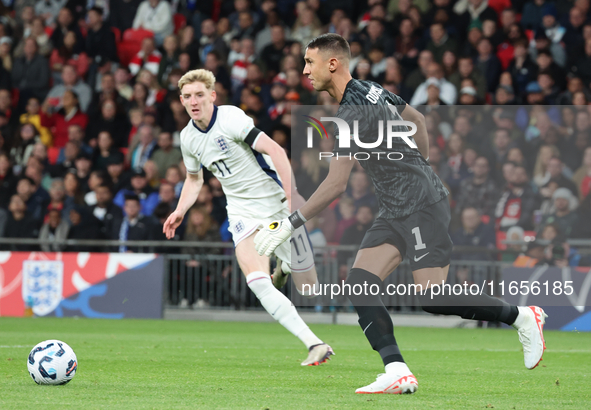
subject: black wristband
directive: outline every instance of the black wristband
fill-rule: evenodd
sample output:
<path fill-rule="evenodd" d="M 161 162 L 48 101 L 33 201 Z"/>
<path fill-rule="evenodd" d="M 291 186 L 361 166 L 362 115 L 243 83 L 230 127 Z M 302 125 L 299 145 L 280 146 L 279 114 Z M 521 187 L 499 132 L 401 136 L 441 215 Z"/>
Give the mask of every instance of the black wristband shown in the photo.
<path fill-rule="evenodd" d="M 288 219 L 295 230 L 305 224 L 306 220 L 303 216 L 299 210 L 298 210 L 289 215 Z"/>

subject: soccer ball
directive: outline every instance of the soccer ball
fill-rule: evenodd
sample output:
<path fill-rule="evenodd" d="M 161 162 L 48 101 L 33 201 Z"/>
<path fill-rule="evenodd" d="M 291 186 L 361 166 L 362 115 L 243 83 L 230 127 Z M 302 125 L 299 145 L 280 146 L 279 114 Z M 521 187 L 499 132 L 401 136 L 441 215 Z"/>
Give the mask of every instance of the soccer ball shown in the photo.
<path fill-rule="evenodd" d="M 77 359 L 75 354 L 71 347 L 62 341 L 56 340 L 47 340 L 36 345 L 31 351 L 28 357 L 27 364 L 29 374 L 37 384 L 62 385 L 68 383 L 75 375 L 77 368 Z"/>

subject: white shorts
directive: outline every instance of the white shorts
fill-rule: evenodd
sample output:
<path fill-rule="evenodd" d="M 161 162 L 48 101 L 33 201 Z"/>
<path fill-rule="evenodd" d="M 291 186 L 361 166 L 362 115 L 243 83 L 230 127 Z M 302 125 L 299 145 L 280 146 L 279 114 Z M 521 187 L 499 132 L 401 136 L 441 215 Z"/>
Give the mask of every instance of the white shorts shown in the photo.
<path fill-rule="evenodd" d="M 292 272 L 306 272 L 314 267 L 314 255 L 311 243 L 304 225 L 292 232 L 292 237 L 290 241 L 286 241 L 279 246 L 274 252 L 275 256 L 288 264 Z M 229 217 L 229 231 L 231 232 L 235 246 L 255 232 L 261 224 L 266 225 L 271 222 L 286 219 L 289 215 L 288 209 L 284 209 L 269 217 L 261 219 L 250 219 Z"/>

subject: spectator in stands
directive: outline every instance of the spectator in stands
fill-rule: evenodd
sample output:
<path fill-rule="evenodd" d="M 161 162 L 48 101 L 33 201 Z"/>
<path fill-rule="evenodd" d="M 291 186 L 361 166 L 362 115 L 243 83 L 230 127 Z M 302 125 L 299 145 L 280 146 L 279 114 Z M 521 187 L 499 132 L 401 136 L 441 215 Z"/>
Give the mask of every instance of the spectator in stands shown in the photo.
<path fill-rule="evenodd" d="M 23 103 L 23 107 L 27 99 L 31 97 L 35 97 L 39 100 L 44 99 L 48 89 L 50 77 L 49 76 L 48 63 L 45 58 L 38 54 L 38 46 L 34 39 L 30 38 L 25 41 L 22 57 L 15 59 L 12 74 L 12 79 L 14 86 L 20 90 L 20 98 Z"/>
<path fill-rule="evenodd" d="M 86 112 L 91 101 L 92 95 L 92 90 L 88 85 L 78 78 L 76 70 L 73 66 L 67 64 L 62 67 L 61 72 L 62 84 L 54 85 L 47 96 L 46 102 L 48 102 L 54 107 L 61 108 L 65 105 L 63 99 L 66 91 L 74 91 L 80 104 L 81 111 Z"/>
<path fill-rule="evenodd" d="M 579 193 L 579 198 L 582 200 L 588 196 L 591 191 L 591 147 L 587 147 L 584 151 L 583 159 L 581 167 L 576 171 L 573 177 L 573 180 L 577 189 Z"/>
<path fill-rule="evenodd" d="M 503 128 L 499 128 L 494 131 L 494 135 L 493 140 L 492 149 L 490 153 L 490 162 L 494 170 L 494 174 L 497 175 L 501 170 L 501 166 L 507 159 L 508 151 L 512 148 L 511 144 L 511 140 L 509 130 Z M 482 147 L 484 150 L 488 150 L 488 141 L 482 141 Z"/>
<path fill-rule="evenodd" d="M 138 130 L 138 136 L 139 136 L 137 144 L 130 147 L 130 163 L 132 168 L 142 168 L 145 163 L 151 156 L 157 146 L 157 143 L 154 137 L 154 131 L 152 127 L 148 125 L 143 125 Z"/>
<path fill-rule="evenodd" d="M 0 238 L 4 238 L 4 232 L 8 218 L 8 214 L 7 210 L 3 207 L 0 207 Z M 2 247 L 0 244 L 0 249 L 2 249 Z"/>
<path fill-rule="evenodd" d="M 42 106 L 41 117 L 41 124 L 46 127 L 54 129 L 53 134 L 53 143 L 54 147 L 63 148 L 68 139 L 68 128 L 72 125 L 78 125 L 85 129 L 88 122 L 88 117 L 84 113 L 80 111 L 78 96 L 73 90 L 66 90 L 63 95 L 62 102 L 62 108 L 55 112 L 54 108 L 51 104 L 51 99 L 48 98 Z"/>
<path fill-rule="evenodd" d="M 569 238 L 578 239 L 587 239 L 591 238 L 591 195 L 587 195 L 581 202 L 575 213 L 576 219 L 572 226 L 572 230 Z"/>
<path fill-rule="evenodd" d="M 220 182 L 216 177 L 212 177 L 208 180 L 208 184 L 212 198 L 213 209 L 211 214 L 218 224 L 218 225 L 223 226 L 225 222 L 227 225 L 227 213 L 226 209 L 227 201 Z"/>
<path fill-rule="evenodd" d="M 62 0 L 47 0 L 45 1 L 37 1 L 35 5 L 35 14 L 40 17 L 44 19 L 46 25 L 52 26 L 55 22 L 61 9 L 66 2 Z"/>
<path fill-rule="evenodd" d="M 28 36 L 23 36 L 13 51 L 13 56 L 15 59 L 23 56 L 26 40 L 30 38 L 36 42 L 39 55 L 45 57 L 49 57 L 53 49 L 53 45 L 48 35 L 45 30 L 45 26 L 42 19 L 39 16 L 33 19 L 31 31 Z"/>
<path fill-rule="evenodd" d="M 469 176 L 469 172 L 467 164 L 464 162 L 465 140 L 457 133 L 455 132 L 450 135 L 448 142 L 446 151 L 447 163 L 451 171 L 450 176 L 445 181 L 451 189 L 451 192 L 453 196 L 457 195 L 462 181 Z M 465 117 L 457 117 L 461 119 Z"/>
<path fill-rule="evenodd" d="M 118 112 L 116 102 L 110 99 L 106 99 L 101 102 L 99 114 L 91 117 L 88 128 L 89 132 L 87 138 L 90 141 L 96 140 L 100 132 L 106 131 L 110 134 L 116 147 L 123 147 L 127 145 L 127 141 L 130 128 L 127 117 L 123 112 Z"/>
<path fill-rule="evenodd" d="M 232 84 L 228 71 L 221 60 L 220 55 L 215 49 L 207 54 L 205 59 L 204 68 L 212 72 L 216 79 L 216 86 L 219 82 L 228 92 L 231 88 Z"/>
<path fill-rule="evenodd" d="M 496 208 L 495 215 L 497 219 L 497 229 L 504 231 L 508 230 L 512 226 L 519 226 L 526 230 L 531 230 L 533 227 L 533 211 L 538 208 L 539 199 L 532 189 L 529 180 L 526 169 L 523 166 L 515 165 L 509 181 L 510 184 L 500 198 Z"/>
<path fill-rule="evenodd" d="M 19 197 L 23 200 L 27 207 L 28 217 L 32 218 L 38 221 L 42 221 L 48 201 L 47 191 L 44 196 L 39 192 L 37 192 L 40 187 L 38 187 L 33 179 L 27 176 L 25 176 L 20 178 L 17 184 L 16 191 Z"/>
<path fill-rule="evenodd" d="M 478 22 L 481 26 L 484 21 L 489 20 L 498 21 L 498 16 L 494 9 L 490 7 L 487 1 L 483 0 L 469 0 L 467 7 L 463 13 L 459 15 L 459 26 L 464 29 L 460 29 L 460 33 L 466 32 L 469 25 Z"/>
<path fill-rule="evenodd" d="M 349 182 L 347 193 L 353 200 L 356 208 L 357 209 L 362 206 L 367 206 L 374 210 L 377 206 L 377 201 L 375 195 L 370 189 L 370 182 L 365 172 L 360 171 L 352 172 Z"/>
<path fill-rule="evenodd" d="M 84 192 L 82 191 L 80 181 L 77 176 L 77 172 L 75 168 L 73 169 L 69 169 L 66 173 L 64 177 L 64 186 L 66 195 L 64 201 L 64 213 L 69 216 L 69 212 L 75 205 L 84 205 Z"/>
<path fill-rule="evenodd" d="M 75 50 L 84 50 L 84 39 L 78 27 L 78 24 L 69 8 L 63 7 L 59 12 L 57 19 L 57 24 L 51 35 L 51 41 L 55 49 L 61 49 L 64 45 L 64 40 L 68 32 L 74 32 L 75 36 Z"/>
<path fill-rule="evenodd" d="M 300 168 L 295 173 L 300 186 L 299 192 L 306 200 L 314 193 L 321 182 L 325 179 L 328 174 L 328 164 L 324 162 L 318 161 L 319 151 L 314 148 L 309 148 L 302 151 L 300 158 Z"/>
<path fill-rule="evenodd" d="M 113 192 L 118 192 L 122 189 L 130 186 L 130 173 L 125 171 L 124 164 L 125 159 L 122 153 L 118 152 L 111 157 L 107 163 L 107 171 L 113 183 Z"/>
<path fill-rule="evenodd" d="M 93 153 L 93 168 L 99 170 L 107 170 L 107 167 L 110 162 L 112 158 L 118 155 L 122 155 L 115 146 L 111 134 L 107 131 L 102 131 L 98 134 L 97 141 L 97 145 Z"/>
<path fill-rule="evenodd" d="M 144 170 L 146 174 L 146 178 L 149 186 L 155 189 L 159 187 L 161 179 L 160 180 L 158 166 L 151 160 L 147 160 L 143 166 L 143 170 Z"/>
<path fill-rule="evenodd" d="M 104 239 L 109 239 L 113 229 L 112 225 L 117 221 L 123 218 L 123 213 L 120 207 L 119 207 L 112 202 L 113 196 L 110 185 L 106 184 L 103 184 L 96 187 L 95 191 L 96 195 L 96 204 L 89 207 L 90 213 L 100 222 L 99 225 L 100 237 Z"/>
<path fill-rule="evenodd" d="M 78 156 L 75 161 L 76 174 L 78 178 L 81 190 L 83 194 L 87 193 L 89 189 L 88 184 L 88 179 L 89 179 L 92 167 L 92 156 L 84 152 L 80 152 Z"/>
<path fill-rule="evenodd" d="M 11 161 L 8 155 L 4 152 L 0 150 L 0 208 L 6 208 L 8 205 L 9 199 L 15 191 L 16 189 L 17 180 L 14 174 Z"/>
<path fill-rule="evenodd" d="M 137 29 L 142 28 L 153 32 L 156 43 L 159 47 L 163 42 L 165 37 L 173 33 L 174 29 L 173 20 L 173 15 L 170 3 L 166 1 L 158 0 L 144 0 L 139 6 L 134 18 L 132 28 Z"/>
<path fill-rule="evenodd" d="M 20 169 L 24 168 L 32 152 L 35 143 L 40 142 L 39 134 L 36 128 L 31 124 L 22 124 L 10 151 L 10 155 L 13 160 L 15 166 L 16 166 Z"/>
<path fill-rule="evenodd" d="M 127 68 L 123 67 L 119 67 L 115 72 L 114 76 L 115 84 L 115 88 L 120 96 L 125 100 L 130 100 L 132 96 L 133 92 L 132 88 L 129 84 L 130 74 Z"/>
<path fill-rule="evenodd" d="M 425 49 L 432 52 L 434 61 L 440 64 L 442 63 L 443 55 L 446 51 L 451 51 L 456 54 L 458 47 L 457 42 L 453 38 L 449 36 L 443 24 L 441 23 L 435 23 L 431 25 L 429 30 L 431 38 Z"/>
<path fill-rule="evenodd" d="M 285 36 L 285 29 L 280 25 L 276 25 L 271 28 L 271 43 L 264 48 L 261 53 L 261 59 L 267 65 L 268 75 L 271 78 L 280 72 L 280 63 L 287 53 L 288 48 L 291 46 L 291 42 L 287 42 Z"/>
<path fill-rule="evenodd" d="M 117 91 L 115 77 L 112 73 L 108 72 L 100 76 L 100 92 L 95 92 L 88 109 L 87 114 L 92 118 L 100 113 L 102 103 L 106 100 L 113 100 L 116 105 L 116 109 L 117 113 L 122 113 L 127 103 L 127 98 L 124 97 Z"/>
<path fill-rule="evenodd" d="M 255 59 L 253 39 L 245 38 L 240 41 L 240 57 L 234 64 L 231 69 L 232 91 L 234 92 L 238 92 L 239 88 L 246 83 L 247 77 L 247 69 Z"/>
<path fill-rule="evenodd" d="M 560 89 L 564 89 L 566 82 L 566 74 L 559 64 L 556 63 L 556 58 L 545 48 L 538 51 L 535 59 L 538 67 L 538 72 L 542 71 L 549 72 L 552 77 Z"/>
<path fill-rule="evenodd" d="M 141 211 L 140 198 L 135 194 L 129 193 L 124 196 L 124 207 L 125 216 L 113 224 L 110 238 L 114 240 L 126 241 L 143 240 L 150 240 L 151 224 L 149 219 Z M 126 245 L 121 245 L 112 251 L 123 253 L 143 252 L 148 249 L 141 247 L 129 247 Z"/>
<path fill-rule="evenodd" d="M 142 169 L 135 169 L 131 176 L 131 189 L 121 189 L 116 195 L 113 202 L 127 212 L 124 207 L 126 195 L 132 194 L 137 196 L 139 201 L 140 201 L 142 214 L 147 216 L 151 215 L 158 202 L 158 193 L 156 192 L 149 186 L 145 171 Z"/>
<path fill-rule="evenodd" d="M 136 76 L 143 67 L 153 74 L 157 75 L 162 57 L 161 53 L 156 48 L 156 44 L 154 38 L 147 37 L 142 40 L 141 50 L 131 59 L 129 66 L 129 70 L 132 76 Z"/>
<path fill-rule="evenodd" d="M 409 73 L 405 81 L 406 88 L 410 90 L 415 90 L 430 76 L 429 69 L 434 61 L 432 52 L 428 50 L 424 50 L 419 53 L 418 62 L 418 67 L 413 71 Z M 411 96 L 405 97 L 409 99 Z"/>
<path fill-rule="evenodd" d="M 573 212 L 576 207 L 577 203 L 576 197 L 572 193 L 571 191 L 566 188 L 559 188 L 554 191 L 552 198 L 554 205 L 554 213 L 546 217 L 542 222 L 540 232 L 542 232 L 545 226 L 552 224 L 556 224 L 558 227 L 561 233 L 569 238 L 573 227 L 577 220 L 577 214 Z"/>
<path fill-rule="evenodd" d="M 548 162 L 547 171 L 549 178 L 547 183 L 543 185 L 546 186 L 550 182 L 555 182 L 559 187 L 563 187 L 569 189 L 574 196 L 578 198 L 578 190 L 575 183 L 569 178 L 564 175 L 564 165 L 559 157 L 552 157 Z"/>
<path fill-rule="evenodd" d="M 63 153 L 62 161 L 58 158 L 56 164 L 50 166 L 49 171 L 52 177 L 58 177 L 62 178 L 69 169 L 74 167 L 74 162 L 78 155 L 80 151 L 80 143 L 76 141 L 67 141 L 62 151 Z"/>
<path fill-rule="evenodd" d="M 58 243 L 65 241 L 68 237 L 68 233 L 70 228 L 67 220 L 61 218 L 61 209 L 55 208 L 50 208 L 48 212 L 48 219 L 46 223 L 44 223 L 39 232 L 39 240 L 50 241 L 55 243 L 45 244 L 41 244 L 41 250 L 44 252 L 60 252 L 65 249 L 65 245 Z"/>
<path fill-rule="evenodd" d="M 76 206 L 70 210 L 68 217 L 69 229 L 67 239 L 72 240 L 84 240 L 103 239 L 101 237 L 100 224 L 98 220 L 90 215 L 86 209 L 80 206 Z M 71 245 L 67 247 L 67 252 L 96 252 L 98 248 L 84 245 Z"/>
<path fill-rule="evenodd" d="M 368 229 L 371 227 L 374 217 L 373 211 L 371 207 L 366 205 L 362 205 L 357 208 L 355 216 L 356 222 L 345 230 L 340 240 L 340 245 L 360 245 L 363 238 Z M 345 265 L 349 265 L 348 261 L 351 257 L 354 261 L 357 251 L 340 251 L 337 256 L 339 266 Z"/>
<path fill-rule="evenodd" d="M 352 199 L 348 196 L 344 196 L 339 200 L 338 205 L 338 212 L 340 217 L 337 223 L 337 225 L 332 239 L 334 242 L 339 243 L 346 229 L 353 225 L 356 221 L 356 211 L 354 203 Z"/>
<path fill-rule="evenodd" d="M 492 225 L 482 223 L 480 212 L 475 207 L 468 206 L 461 211 L 461 219 L 462 227 L 452 234 L 451 238 L 455 246 L 476 247 L 482 247 L 490 249 L 494 249 L 496 244 L 496 236 Z M 465 251 L 460 253 L 455 251 L 454 255 L 454 259 L 461 260 L 492 260 L 490 253 L 482 252 L 475 252 Z"/>
<path fill-rule="evenodd" d="M 109 26 L 104 24 L 103 17 L 103 9 L 95 6 L 88 10 L 87 16 L 88 26 L 88 30 L 86 38 L 86 51 L 91 61 L 87 82 L 94 91 L 99 84 L 99 77 L 111 72 L 113 67 L 111 63 L 115 63 L 119 61 L 117 51 L 115 35 Z"/>
<path fill-rule="evenodd" d="M 164 40 L 163 45 L 163 49 L 164 53 L 161 59 L 157 75 L 157 79 L 161 86 L 167 87 L 168 83 L 168 76 L 172 70 L 178 66 L 178 58 L 180 53 L 178 46 L 178 41 L 177 37 L 173 35 L 168 35 Z"/>
<path fill-rule="evenodd" d="M 159 187 L 159 203 L 164 203 L 168 205 L 171 209 L 175 209 L 178 202 L 178 199 L 175 194 L 173 185 L 167 182 L 162 182 Z"/>
<path fill-rule="evenodd" d="M 33 124 L 39 133 L 39 137 L 42 143 L 47 146 L 52 146 L 52 137 L 50 132 L 48 128 L 41 126 L 41 119 L 39 114 L 40 110 L 40 104 L 38 99 L 32 96 L 27 102 L 26 108 L 26 112 L 22 114 L 19 119 L 21 124 L 26 124 L 28 123 Z"/>
<path fill-rule="evenodd" d="M 66 194 L 63 179 L 59 178 L 53 178 L 51 181 L 51 185 L 48 192 L 50 199 L 47 209 L 58 209 L 63 212 L 65 204 L 64 203 Z M 67 219 L 68 215 L 62 212 L 62 218 Z"/>
<path fill-rule="evenodd" d="M 30 178 L 34 181 L 36 188 L 34 195 L 40 196 L 44 202 L 49 202 L 49 196 L 45 187 L 49 187 L 51 182 L 51 178 L 45 173 L 45 164 L 34 150 L 33 154 L 30 156 L 25 169 L 24 170 L 24 175 Z"/>
<path fill-rule="evenodd" d="M 291 36 L 293 40 L 297 41 L 302 44 L 307 44 L 314 38 L 321 34 L 320 26 L 320 22 L 318 18 L 311 9 L 307 7 L 303 7 L 300 14 L 299 14 L 293 27 L 292 28 Z"/>
<path fill-rule="evenodd" d="M 97 201 L 96 196 L 96 189 L 97 187 L 111 182 L 107 172 L 103 170 L 93 170 L 90 174 L 87 182 L 88 190 L 84 197 L 84 201 L 87 206 L 91 206 L 95 205 Z"/>
<path fill-rule="evenodd" d="M 160 178 L 165 178 L 167 169 L 171 166 L 177 164 L 183 159 L 179 148 L 173 147 L 172 142 L 172 135 L 166 131 L 159 134 L 157 142 L 158 147 L 151 156 L 150 159 L 155 162 L 159 170 Z"/>
<path fill-rule="evenodd" d="M 72 141 L 76 144 L 80 151 L 90 155 L 93 153 L 93 149 L 85 143 L 85 132 L 84 128 L 77 124 L 67 126 L 67 131 L 68 141 Z M 61 163 L 65 161 L 65 147 L 59 150 L 59 154 L 57 158 L 57 163 Z M 74 158 L 78 157 L 76 155 Z"/>
<path fill-rule="evenodd" d="M 490 176 L 490 170 L 489 163 L 486 157 L 480 155 L 476 160 L 472 169 L 472 177 L 467 178 L 462 181 L 456 203 L 456 213 L 460 214 L 467 208 L 475 208 L 480 215 L 486 215 L 492 219 L 498 199 L 497 189 L 493 180 Z"/>
<path fill-rule="evenodd" d="M 528 2 L 527 2 L 523 8 L 521 23 L 523 27 L 527 29 L 536 30 L 541 27 L 542 23 L 542 16 L 544 8 L 548 3 L 544 0 L 533 0 Z"/>
<path fill-rule="evenodd" d="M 535 162 L 534 169 L 534 175 L 533 182 L 539 187 L 543 187 L 550 179 L 550 175 L 547 168 L 550 160 L 553 157 L 558 157 L 560 153 L 557 148 L 553 145 L 542 145 L 539 149 L 537 157 Z"/>
<path fill-rule="evenodd" d="M 454 85 L 445 79 L 442 67 L 436 63 L 430 63 L 426 71 L 426 75 L 427 79 L 433 78 L 439 81 L 440 87 L 440 97 L 443 102 L 448 105 L 452 105 L 455 104 L 457 97 L 457 91 Z M 426 81 L 418 86 L 409 104 L 416 105 L 424 104 L 427 99 L 427 89 L 428 85 Z"/>
<path fill-rule="evenodd" d="M 13 195 L 10 199 L 8 210 L 9 210 L 8 218 L 5 225 L 3 238 L 37 238 L 39 234 L 39 222 L 29 214 L 24 200 L 18 195 Z M 35 247 L 31 245 L 3 245 L 2 248 L 6 250 L 21 251 L 33 250 Z"/>
<path fill-rule="evenodd" d="M 54 85 L 62 84 L 62 70 L 65 64 L 73 67 L 77 75 L 81 79 L 85 77 L 91 62 L 88 57 L 83 48 L 76 44 L 76 36 L 74 32 L 70 31 L 64 35 L 63 45 L 59 48 L 54 48 L 49 60 L 50 68 L 52 72 L 52 78 Z"/>
<path fill-rule="evenodd" d="M 456 72 L 449 76 L 448 80 L 455 86 L 457 90 L 461 89 L 461 81 L 469 77 L 474 83 L 477 91 L 477 95 L 480 99 L 484 99 L 487 91 L 487 83 L 485 78 L 479 70 L 475 68 L 473 60 L 468 56 L 459 57 L 458 64 L 458 69 Z"/>
<path fill-rule="evenodd" d="M 514 51 L 514 57 L 507 69 L 511 74 L 516 91 L 520 94 L 524 92 L 528 84 L 535 79 L 535 76 L 538 70 L 535 62 L 530 56 L 527 49 L 528 45 L 526 39 L 520 38 L 513 43 Z"/>
<path fill-rule="evenodd" d="M 215 221 L 208 212 L 206 208 L 202 206 L 195 206 L 190 209 L 186 227 L 183 237 L 183 241 L 191 241 L 211 243 L 212 242 L 221 242 L 221 237 L 219 231 L 219 227 Z M 182 248 L 182 254 L 198 255 L 203 254 L 217 254 L 221 253 L 221 249 L 217 248 Z"/>
<path fill-rule="evenodd" d="M 122 34 L 126 30 L 132 28 L 135 17 L 142 0 L 124 0 L 120 1 L 109 1 L 110 11 L 110 15 L 109 19 L 112 26 L 118 28 Z"/>
<path fill-rule="evenodd" d="M 477 46 L 478 56 L 475 60 L 475 64 L 486 79 L 487 87 L 487 92 L 494 92 L 497 86 L 502 69 L 501 63 L 497 57 L 493 52 L 493 49 L 489 39 L 484 38 L 479 41 Z"/>

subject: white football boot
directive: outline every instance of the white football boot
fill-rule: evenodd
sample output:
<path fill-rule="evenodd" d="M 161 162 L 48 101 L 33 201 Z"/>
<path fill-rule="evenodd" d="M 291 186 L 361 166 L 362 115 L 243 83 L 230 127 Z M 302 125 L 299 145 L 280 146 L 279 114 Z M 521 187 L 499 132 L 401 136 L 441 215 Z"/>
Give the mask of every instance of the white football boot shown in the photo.
<path fill-rule="evenodd" d="M 355 393 L 362 394 L 411 394 L 416 392 L 418 388 L 418 383 L 416 378 L 408 368 L 405 363 L 396 362 L 387 366 L 395 365 L 395 369 L 392 371 L 378 375 L 376 381 L 364 387 L 357 389 Z"/>
<path fill-rule="evenodd" d="M 325 362 L 330 359 L 330 356 L 335 354 L 332 349 L 328 344 L 324 343 L 309 347 L 309 354 L 306 360 L 301 363 L 302 366 L 317 366 Z"/>
<path fill-rule="evenodd" d="M 546 347 L 543 335 L 543 328 L 547 314 L 539 307 L 533 305 L 528 307 L 518 307 L 519 314 L 515 322 L 512 326 L 517 329 L 520 341 L 523 346 L 525 368 L 534 369 L 542 359 L 543 354 Z"/>

